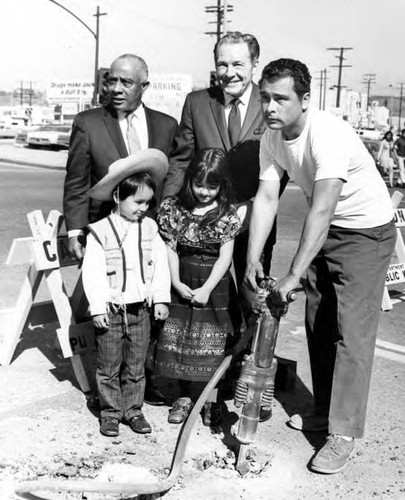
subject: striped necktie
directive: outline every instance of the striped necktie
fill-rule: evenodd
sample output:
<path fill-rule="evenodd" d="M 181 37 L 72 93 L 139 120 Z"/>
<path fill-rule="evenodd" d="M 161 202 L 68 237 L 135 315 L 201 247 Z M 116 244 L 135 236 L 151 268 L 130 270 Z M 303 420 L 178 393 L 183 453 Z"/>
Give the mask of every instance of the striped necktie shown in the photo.
<path fill-rule="evenodd" d="M 129 154 L 133 154 L 138 151 L 142 150 L 139 138 L 137 134 L 136 129 L 132 123 L 133 115 L 128 115 L 127 118 L 127 135 L 126 133 L 129 152 Z"/>

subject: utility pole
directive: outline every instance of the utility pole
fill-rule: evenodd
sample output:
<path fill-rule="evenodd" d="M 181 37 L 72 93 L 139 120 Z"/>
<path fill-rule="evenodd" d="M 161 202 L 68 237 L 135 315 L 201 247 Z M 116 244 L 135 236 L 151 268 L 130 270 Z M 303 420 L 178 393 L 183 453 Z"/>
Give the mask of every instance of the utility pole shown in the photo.
<path fill-rule="evenodd" d="M 319 101 L 319 107 L 320 111 L 322 108 L 322 104 L 323 88 L 323 76 L 324 70 L 321 70 L 320 73 L 320 77 L 318 77 L 315 79 L 320 81 Z"/>
<path fill-rule="evenodd" d="M 97 106 L 97 94 L 99 86 L 98 83 L 99 69 L 98 71 L 99 59 L 99 51 L 100 29 L 100 25 L 99 20 L 100 16 L 106 15 L 106 13 L 101 13 L 98 5 L 96 11 L 96 14 L 92 15 L 96 18 L 96 34 L 95 38 L 96 42 L 95 57 L 95 70 L 94 81 L 93 102 L 93 106 Z"/>
<path fill-rule="evenodd" d="M 323 95 L 322 110 L 325 110 L 326 99 L 327 83 L 328 78 L 327 75 L 327 70 L 325 67 L 324 72 L 324 78 Z"/>
<path fill-rule="evenodd" d="M 230 5 L 227 0 L 217 0 L 217 5 L 213 7 L 213 5 L 205 7 L 205 12 L 211 14 L 216 14 L 216 21 L 209 21 L 209 24 L 216 24 L 216 31 L 211 31 L 205 32 L 205 34 L 212 35 L 216 35 L 217 43 L 223 35 L 227 32 L 226 24 L 228 23 L 227 18 L 227 13 L 233 12 L 234 8 L 233 5 Z"/>
<path fill-rule="evenodd" d="M 20 84 L 20 106 L 24 105 L 23 104 L 23 96 L 24 90 L 23 85 L 23 81 L 21 81 Z"/>
<path fill-rule="evenodd" d="M 366 73 L 368 74 L 364 74 L 363 77 L 364 79 L 362 83 L 367 85 L 367 111 L 370 106 L 370 92 L 371 84 L 376 83 L 375 76 L 376 78 L 376 74 Z"/>
<path fill-rule="evenodd" d="M 351 67 L 351 65 L 344 65 L 343 62 L 345 60 L 344 56 L 344 52 L 353 49 L 352 47 L 340 47 L 338 48 L 327 48 L 327 50 L 339 51 L 340 52 L 339 56 L 335 56 L 339 59 L 339 65 L 331 65 L 331 67 L 337 67 L 339 68 L 338 75 L 338 83 L 336 86 L 337 90 L 336 107 L 339 108 L 340 104 L 340 97 L 342 85 L 341 86 L 342 74 L 342 69 L 345 67 Z"/>
<path fill-rule="evenodd" d="M 30 81 L 29 96 L 29 105 L 31 108 L 32 104 L 33 90 L 32 85 L 32 81 Z"/>
<path fill-rule="evenodd" d="M 402 82 L 398 84 L 400 87 L 400 96 L 399 107 L 398 126 L 398 132 L 400 132 L 401 128 L 401 123 L 402 109 L 402 105 L 403 91 L 405 83 Z"/>
<path fill-rule="evenodd" d="M 75 14 L 63 5 L 59 3 L 55 0 L 48 0 L 63 9 L 71 15 L 76 19 L 94 36 L 96 45 L 95 48 L 95 60 L 94 83 L 94 88 L 92 101 L 92 105 L 95 106 L 97 105 L 98 78 L 98 69 L 99 47 L 99 41 L 100 37 L 99 26 L 99 20 L 100 16 L 106 15 L 108 13 L 100 13 L 99 6 L 97 6 L 96 14 L 92 15 L 96 18 L 96 33 L 81 19 Z"/>

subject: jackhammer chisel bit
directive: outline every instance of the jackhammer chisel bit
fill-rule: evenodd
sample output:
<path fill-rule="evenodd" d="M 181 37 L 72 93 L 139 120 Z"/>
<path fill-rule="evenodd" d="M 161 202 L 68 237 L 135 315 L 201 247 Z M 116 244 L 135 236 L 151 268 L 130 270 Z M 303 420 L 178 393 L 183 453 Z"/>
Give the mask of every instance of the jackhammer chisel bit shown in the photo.
<path fill-rule="evenodd" d="M 280 317 L 287 313 L 288 303 L 276 304 L 272 301 L 272 288 L 276 282 L 271 277 L 262 281 L 259 285 L 260 289 L 252 305 L 253 320 L 256 324 L 252 342 L 251 353 L 244 357 L 240 376 L 236 386 L 234 402 L 236 407 L 243 407 L 238 426 L 235 436 L 241 444 L 239 450 L 236 468 L 242 475 L 247 473 L 249 469 L 247 458 L 247 446 L 255 441 L 261 409 L 271 411 L 274 391 L 274 382 L 277 369 L 277 360 L 273 357 L 279 328 Z M 291 292 L 287 298 L 289 302 L 295 300 L 296 296 L 295 292 Z"/>

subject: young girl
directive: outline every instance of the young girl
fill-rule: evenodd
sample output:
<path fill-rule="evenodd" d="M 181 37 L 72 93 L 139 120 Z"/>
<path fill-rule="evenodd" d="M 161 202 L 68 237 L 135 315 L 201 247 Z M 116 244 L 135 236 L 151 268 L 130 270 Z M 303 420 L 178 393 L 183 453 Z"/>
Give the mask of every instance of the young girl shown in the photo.
<path fill-rule="evenodd" d="M 96 333 L 97 359 L 96 380 L 101 410 L 100 431 L 105 436 L 117 436 L 119 432 L 119 422 L 123 417 L 135 433 L 150 433 L 151 429 L 142 412 L 145 385 L 144 368 L 150 333 L 150 308 L 153 303 L 155 319 L 166 320 L 170 298 L 170 276 L 165 245 L 159 235 L 156 223 L 145 215 L 153 199 L 156 188 L 166 175 L 168 164 L 166 156 L 158 150 L 148 149 L 117 161 L 110 166 L 108 173 L 90 192 L 90 196 L 101 201 L 114 201 L 115 206 L 110 216 L 90 225 L 83 265 L 83 284 L 90 306 Z"/>
<path fill-rule="evenodd" d="M 226 345 L 240 327 L 241 316 L 236 297 L 236 288 L 229 272 L 231 264 L 235 237 L 241 227 L 241 222 L 230 200 L 230 190 L 228 164 L 224 151 L 217 149 L 204 149 L 199 152 L 187 169 L 183 186 L 178 198 L 168 198 L 162 203 L 158 216 L 159 231 L 167 246 L 172 286 L 172 300 L 169 317 L 158 341 L 155 362 L 155 373 L 180 380 L 180 397 L 173 405 L 168 418 L 169 423 L 182 423 L 187 416 L 193 404 L 223 359 Z M 211 403 L 204 406 L 203 421 L 205 425 L 218 425 L 220 404 Z"/>

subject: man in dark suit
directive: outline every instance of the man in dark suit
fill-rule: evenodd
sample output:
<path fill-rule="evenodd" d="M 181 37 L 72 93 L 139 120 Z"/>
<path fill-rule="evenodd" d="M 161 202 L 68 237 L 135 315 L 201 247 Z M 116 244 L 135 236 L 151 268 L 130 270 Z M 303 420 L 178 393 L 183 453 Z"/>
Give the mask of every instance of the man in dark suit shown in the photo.
<path fill-rule="evenodd" d="M 83 257 L 83 252 L 81 236 L 86 225 L 108 215 L 111 206 L 89 200 L 88 190 L 106 174 L 110 165 L 115 161 L 126 156 L 137 149 L 156 148 L 169 155 L 177 125 L 176 120 L 172 117 L 142 105 L 142 96 L 148 85 L 148 68 L 144 60 L 136 55 L 126 54 L 117 58 L 111 65 L 107 81 L 108 103 L 105 107 L 96 108 L 79 113 L 74 121 L 67 164 L 67 170 L 64 187 L 64 215 L 69 237 L 69 249 L 79 260 Z M 158 188 L 158 198 L 161 193 Z"/>
<path fill-rule="evenodd" d="M 176 195 L 181 188 L 185 172 L 193 155 L 199 150 L 205 148 L 222 148 L 228 153 L 231 167 L 231 173 L 236 202 L 244 202 L 254 197 L 259 186 L 259 152 L 260 140 L 266 127 L 261 111 L 259 89 L 252 80 L 257 67 L 260 50 L 259 44 L 254 36 L 232 31 L 219 40 L 215 46 L 214 53 L 218 86 L 190 93 L 187 97 L 184 105 L 181 122 L 175 137 L 175 145 L 170 160 L 170 166 L 163 190 L 163 197 Z M 246 231 L 235 239 L 234 262 L 238 285 L 242 282 L 246 264 L 247 240 L 248 236 Z M 264 252 L 264 269 L 269 273 L 272 251 L 276 233 L 275 228 L 268 239 Z"/>
<path fill-rule="evenodd" d="M 63 199 L 65 220 L 69 238 L 69 250 L 79 260 L 83 258 L 84 230 L 89 223 L 96 221 L 108 215 L 112 207 L 110 203 L 101 203 L 89 199 L 88 192 L 107 172 L 110 165 L 117 160 L 140 149 L 157 148 L 169 156 L 178 122 L 172 117 L 142 105 L 142 96 L 148 85 L 148 67 L 143 59 L 133 54 L 124 54 L 116 59 L 110 67 L 107 82 L 107 104 L 103 107 L 93 109 L 79 113 L 74 121 L 68 157 Z M 144 402 L 151 404 L 164 404 L 164 396 L 152 385 L 150 371 L 146 370 L 147 383 Z M 159 203 L 162 186 L 157 186 L 156 197 Z"/>

